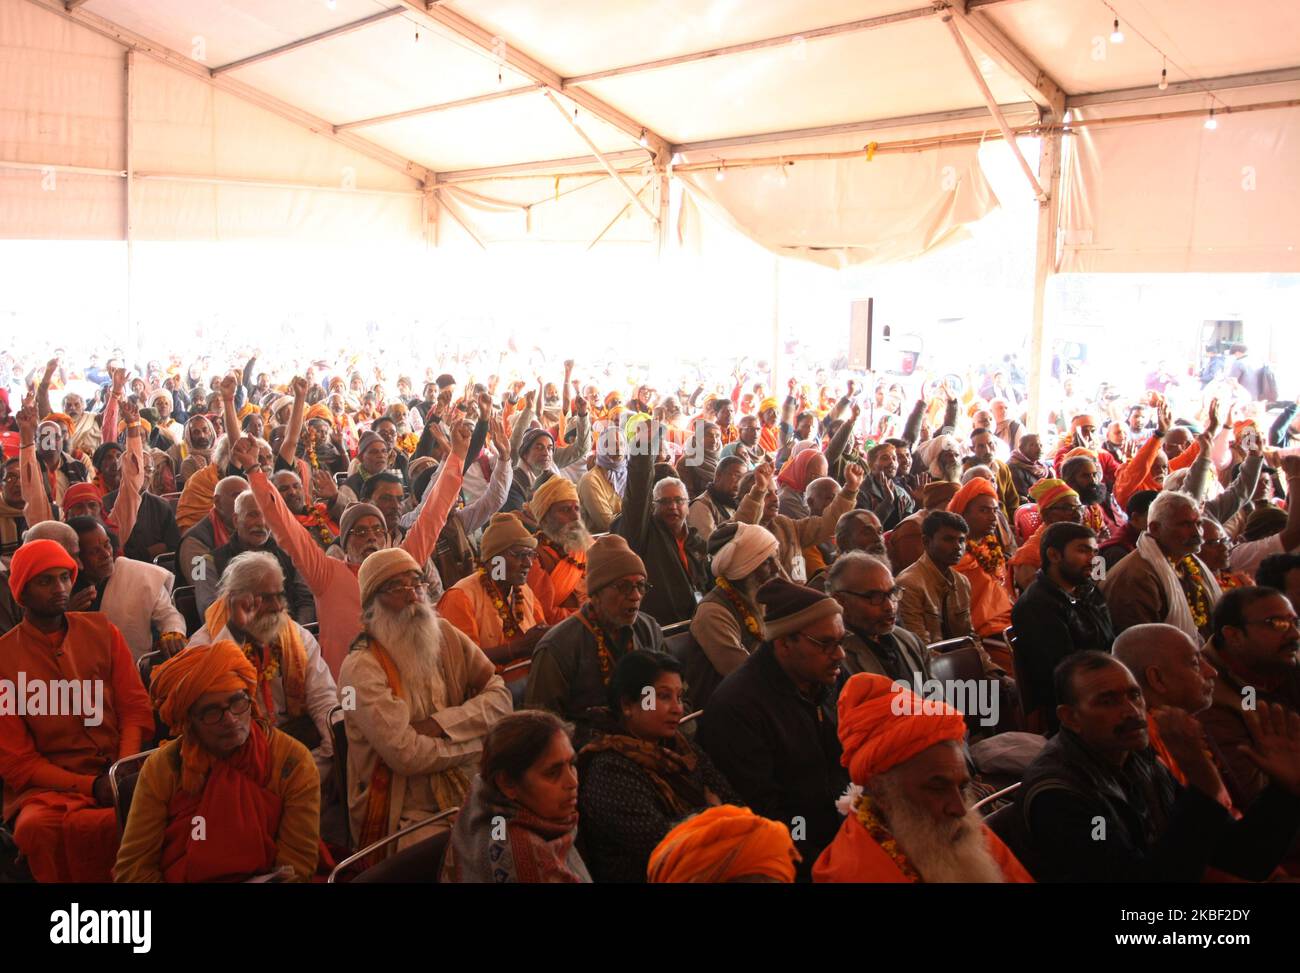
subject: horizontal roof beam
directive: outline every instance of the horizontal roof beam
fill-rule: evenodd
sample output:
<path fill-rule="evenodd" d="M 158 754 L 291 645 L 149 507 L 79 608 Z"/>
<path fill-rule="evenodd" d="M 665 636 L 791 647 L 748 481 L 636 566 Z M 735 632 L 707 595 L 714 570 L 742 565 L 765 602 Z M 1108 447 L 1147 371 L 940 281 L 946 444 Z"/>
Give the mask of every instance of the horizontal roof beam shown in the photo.
<path fill-rule="evenodd" d="M 1066 96 L 1066 107 L 1071 108 L 1113 104 L 1190 94 L 1207 93 L 1238 88 L 1283 83 L 1300 82 L 1300 66 L 1293 67 L 1169 83 L 1167 89 L 1161 92 L 1155 84 L 1115 90 Z"/>
<path fill-rule="evenodd" d="M 334 126 L 336 132 L 367 126 L 376 125 L 412 117 L 441 112 L 489 102 L 537 91 L 540 87 L 537 83 L 514 88 L 502 90 L 389 114 L 356 120 Z"/>
<path fill-rule="evenodd" d="M 349 23 L 341 25 L 319 33 L 287 43 L 278 47 L 243 58 L 211 69 L 213 76 L 263 61 L 324 40 L 344 35 L 392 18 L 405 13 L 405 8 L 395 7 Z"/>

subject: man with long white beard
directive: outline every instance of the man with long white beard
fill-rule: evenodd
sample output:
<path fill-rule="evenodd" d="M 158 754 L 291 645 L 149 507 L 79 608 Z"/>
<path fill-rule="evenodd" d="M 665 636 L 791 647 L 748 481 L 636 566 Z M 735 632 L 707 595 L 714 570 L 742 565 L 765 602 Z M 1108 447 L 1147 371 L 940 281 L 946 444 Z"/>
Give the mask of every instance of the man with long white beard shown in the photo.
<path fill-rule="evenodd" d="M 257 671 L 256 700 L 259 710 L 279 729 L 310 748 L 323 784 L 330 781 L 333 753 L 329 714 L 337 702 L 337 689 L 314 636 L 294 620 L 287 610 L 286 578 L 278 558 L 268 551 L 247 551 L 232 558 L 222 574 L 215 599 L 206 610 L 205 623 L 188 642 L 186 648 L 229 640 L 238 645 Z"/>
<path fill-rule="evenodd" d="M 813 870 L 814 882 L 1002 883 L 1034 881 L 1009 849 L 985 826 L 979 813 L 968 806 L 966 793 L 970 780 L 961 744 L 967 730 L 963 715 L 942 701 L 921 698 L 883 674 L 860 673 L 847 680 L 838 701 L 838 730 L 852 785 L 839 805 L 847 816 L 835 838 L 818 859 Z"/>
<path fill-rule="evenodd" d="M 348 740 L 348 808 L 355 846 L 363 847 L 406 826 L 463 803 L 488 730 L 512 709 L 510 693 L 487 656 L 454 626 L 438 616 L 427 600 L 426 584 L 418 563 L 402 548 L 386 548 L 367 556 L 358 573 L 364 627 L 342 664 L 339 683 Z M 428 836 L 427 830 L 414 836 L 416 842 Z"/>
<path fill-rule="evenodd" d="M 537 558 L 529 572 L 527 582 L 541 604 L 548 624 L 554 625 L 578 611 L 587 596 L 587 551 L 594 540 L 581 519 L 579 494 L 570 481 L 562 476 L 552 476 L 536 488 L 526 508 L 541 527 L 535 535 L 537 542 Z"/>

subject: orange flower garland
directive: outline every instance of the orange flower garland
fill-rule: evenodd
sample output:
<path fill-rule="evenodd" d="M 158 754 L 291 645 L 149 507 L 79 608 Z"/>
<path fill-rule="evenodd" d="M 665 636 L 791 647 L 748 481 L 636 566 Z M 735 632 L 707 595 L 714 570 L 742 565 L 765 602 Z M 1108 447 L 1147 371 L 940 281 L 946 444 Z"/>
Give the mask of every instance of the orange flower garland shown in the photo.
<path fill-rule="evenodd" d="M 899 847 L 896 840 L 882 819 L 881 813 L 871 798 L 864 793 L 858 796 L 853 803 L 853 810 L 856 818 L 863 826 L 871 837 L 894 863 L 909 882 L 918 883 L 924 880 Z"/>
<path fill-rule="evenodd" d="M 479 568 L 478 572 L 481 585 L 491 601 L 501 621 L 505 641 L 509 642 L 524 635 L 521 625 L 522 599 L 520 589 L 515 589 L 512 595 L 512 603 L 508 606 L 502 597 L 496 584 L 489 578 L 486 568 Z"/>
<path fill-rule="evenodd" d="M 762 640 L 763 636 L 761 624 L 749 608 L 743 599 L 726 578 L 720 576 L 717 580 L 717 587 L 723 591 L 724 595 L 740 615 L 747 630 L 756 638 Z"/>

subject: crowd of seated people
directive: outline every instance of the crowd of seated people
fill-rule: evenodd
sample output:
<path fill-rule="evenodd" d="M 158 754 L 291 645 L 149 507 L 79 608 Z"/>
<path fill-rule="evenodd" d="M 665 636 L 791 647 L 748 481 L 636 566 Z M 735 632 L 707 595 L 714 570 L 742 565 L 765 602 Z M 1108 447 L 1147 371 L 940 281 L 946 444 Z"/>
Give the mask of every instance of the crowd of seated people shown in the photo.
<path fill-rule="evenodd" d="M 783 396 L 745 378 L 669 391 L 581 378 L 570 360 L 558 384 L 428 373 L 424 386 L 320 359 L 299 374 L 253 355 L 227 366 L 52 360 L 6 370 L 0 403 L 0 686 L 28 686 L 23 705 L 0 707 L 1 820 L 18 854 L 4 869 L 39 882 L 219 882 L 344 880 L 389 863 L 424 860 L 425 881 L 493 883 L 1274 881 L 1300 876 L 1300 532 L 1300 407 L 1263 398 L 1258 369 L 1234 366 L 1193 395 L 1149 382 L 1125 403 L 1064 394 L 1040 429 L 1003 368 L 925 384 L 909 408 L 900 385 L 789 381 Z"/>

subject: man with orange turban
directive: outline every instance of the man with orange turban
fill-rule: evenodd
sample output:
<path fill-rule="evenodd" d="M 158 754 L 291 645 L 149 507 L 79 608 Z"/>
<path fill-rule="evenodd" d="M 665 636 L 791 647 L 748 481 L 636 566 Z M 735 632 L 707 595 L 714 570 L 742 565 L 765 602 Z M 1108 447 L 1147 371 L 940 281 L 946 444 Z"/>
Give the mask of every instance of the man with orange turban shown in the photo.
<path fill-rule="evenodd" d="M 984 825 L 980 813 L 968 807 L 964 795 L 970 779 L 961 743 L 967 730 L 964 716 L 941 700 L 920 697 L 883 675 L 860 672 L 845 683 L 838 701 L 838 731 L 843 750 L 842 759 L 853 785 L 841 803 L 847 816 L 835 838 L 813 865 L 815 882 L 967 882 L 978 883 L 1033 882 L 1011 851 Z"/>
<path fill-rule="evenodd" d="M 703 883 L 758 882 L 793 883 L 796 873 L 795 864 L 801 860 L 786 826 L 755 814 L 749 809 L 721 804 L 686 819 L 670 830 L 651 854 L 647 870 L 648 881 L 652 883 Z"/>
<path fill-rule="evenodd" d="M 1008 553 L 1003 547 L 997 531 L 997 515 L 999 500 L 996 488 L 990 480 L 976 476 L 961 488 L 948 503 L 948 511 L 964 518 L 970 530 L 965 554 L 953 567 L 970 582 L 971 621 L 975 631 L 982 639 L 1001 639 L 1003 631 L 1011 625 L 1011 571 L 1008 565 Z M 1014 670 L 1009 650 L 994 643 L 986 643 L 986 647 L 997 664 L 1007 671 Z"/>
<path fill-rule="evenodd" d="M 113 876 L 117 882 L 230 882 L 279 872 L 283 881 L 308 881 L 316 870 L 319 846 L 319 776 L 310 754 L 301 743 L 269 725 L 255 702 L 258 673 L 239 646 L 228 639 L 188 649 L 154 670 L 150 689 L 162 720 L 176 737 L 149 756 L 139 775 Z"/>
<path fill-rule="evenodd" d="M 15 840 L 38 882 L 108 882 L 119 842 L 108 769 L 116 760 L 139 752 L 154 730 L 153 713 L 124 637 L 102 613 L 67 611 L 78 565 L 62 546 L 51 540 L 36 540 L 23 545 L 14 554 L 9 573 L 10 591 L 24 610 L 24 620 L 0 639 L 0 776 L 4 781 L 3 803 L 6 820 L 12 823 Z"/>

